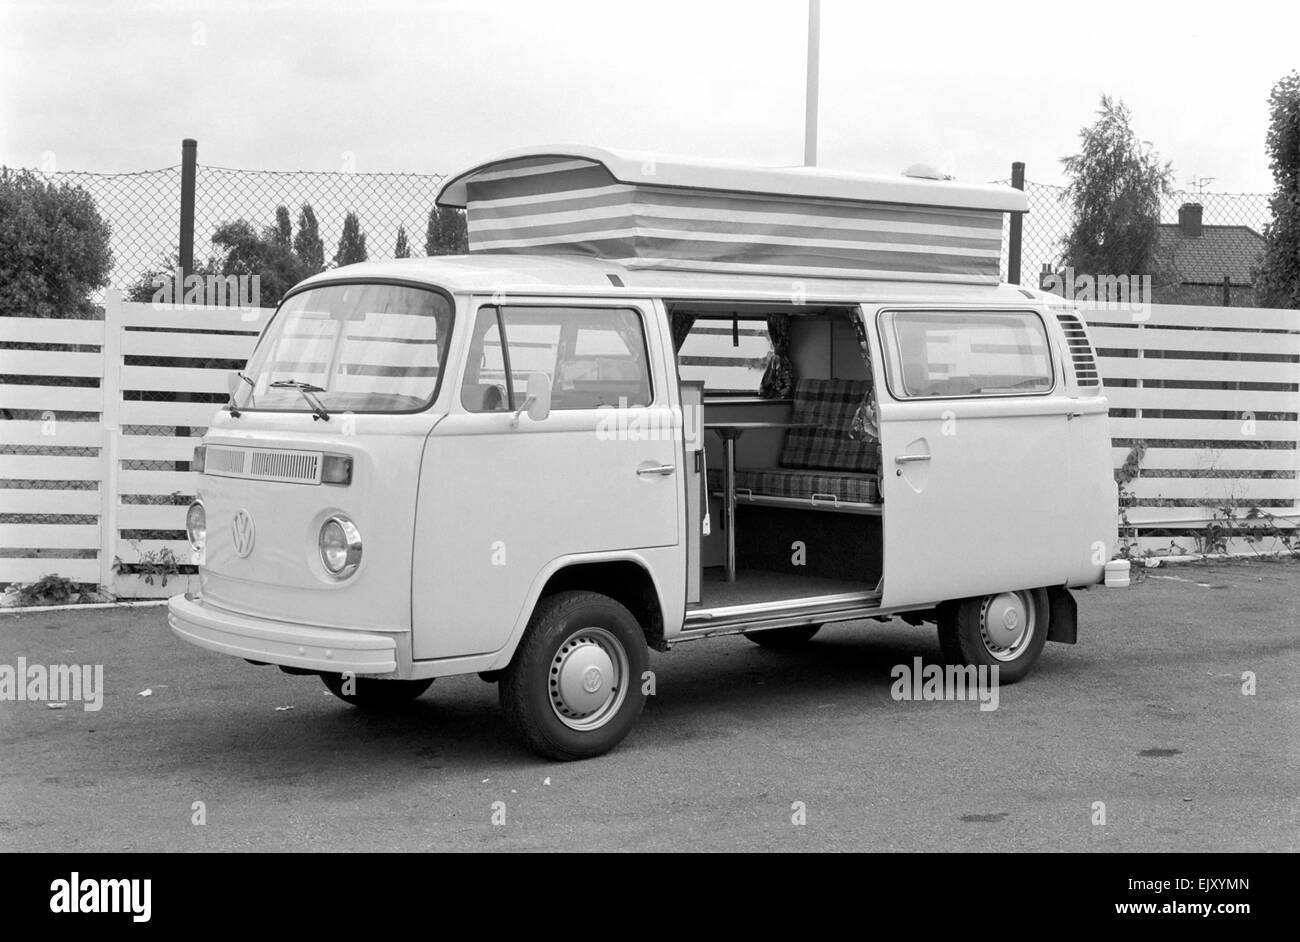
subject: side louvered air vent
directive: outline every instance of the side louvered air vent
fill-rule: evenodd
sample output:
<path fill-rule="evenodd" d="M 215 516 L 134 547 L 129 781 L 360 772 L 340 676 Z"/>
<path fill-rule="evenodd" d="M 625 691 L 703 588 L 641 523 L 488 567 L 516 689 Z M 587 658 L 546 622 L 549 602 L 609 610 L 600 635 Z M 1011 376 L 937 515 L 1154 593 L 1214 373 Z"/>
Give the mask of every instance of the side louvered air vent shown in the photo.
<path fill-rule="evenodd" d="M 1101 386 L 1101 382 L 1094 355 L 1084 328 L 1078 317 L 1072 314 L 1057 314 L 1064 331 L 1069 351 L 1072 359 L 1075 378 L 1078 386 L 1083 387 Z"/>
<path fill-rule="evenodd" d="M 209 446 L 206 455 L 205 473 L 217 476 L 290 483 L 320 484 L 321 480 L 321 453 L 315 452 L 243 448 L 224 446 Z"/>

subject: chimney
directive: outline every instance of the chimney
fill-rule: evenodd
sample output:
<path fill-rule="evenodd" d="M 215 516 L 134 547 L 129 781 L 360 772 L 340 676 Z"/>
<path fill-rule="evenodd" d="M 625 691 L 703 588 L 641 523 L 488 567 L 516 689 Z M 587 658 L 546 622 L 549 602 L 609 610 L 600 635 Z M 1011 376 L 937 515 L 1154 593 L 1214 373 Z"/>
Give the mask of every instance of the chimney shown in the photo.
<path fill-rule="evenodd" d="M 1178 223 L 1181 234 L 1186 238 L 1194 238 L 1202 236 L 1202 205 L 1198 203 L 1184 203 L 1179 207 Z"/>

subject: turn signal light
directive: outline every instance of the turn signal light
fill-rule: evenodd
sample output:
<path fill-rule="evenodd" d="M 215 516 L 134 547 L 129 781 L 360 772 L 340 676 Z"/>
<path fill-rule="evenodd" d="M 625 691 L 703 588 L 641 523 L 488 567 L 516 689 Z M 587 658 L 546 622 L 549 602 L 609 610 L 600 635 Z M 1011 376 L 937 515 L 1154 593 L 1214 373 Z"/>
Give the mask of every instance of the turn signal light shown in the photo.
<path fill-rule="evenodd" d="M 323 456 L 321 476 L 322 483 L 346 486 L 352 483 L 353 461 L 352 456 L 332 454 L 327 454 Z"/>

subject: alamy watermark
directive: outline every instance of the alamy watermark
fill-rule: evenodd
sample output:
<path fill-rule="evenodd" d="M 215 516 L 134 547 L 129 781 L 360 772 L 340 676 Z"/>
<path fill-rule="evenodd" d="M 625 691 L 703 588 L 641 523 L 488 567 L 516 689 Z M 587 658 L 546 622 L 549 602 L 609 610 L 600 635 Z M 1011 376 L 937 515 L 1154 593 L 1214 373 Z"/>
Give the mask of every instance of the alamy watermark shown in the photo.
<path fill-rule="evenodd" d="M 151 303 L 158 305 L 187 305 L 217 307 L 254 308 L 260 307 L 260 275 L 201 275 L 194 272 L 186 276 L 179 266 L 174 272 L 160 273 L 153 277 L 151 284 L 155 289 Z"/>
<path fill-rule="evenodd" d="M 152 879 L 101 879 L 83 878 L 78 871 L 72 871 L 69 879 L 59 879 L 51 882 L 50 912 L 61 914 L 90 913 L 129 913 L 135 923 L 150 922 Z"/>
<path fill-rule="evenodd" d="M 682 422 L 678 424 L 674 411 L 667 409 L 639 409 L 631 406 L 626 397 L 620 397 L 617 407 L 611 404 L 601 405 L 597 410 L 600 414 L 596 427 L 597 439 L 603 441 L 683 441 L 690 446 L 698 445 L 703 431 L 702 408 L 690 406 L 682 406 Z"/>
<path fill-rule="evenodd" d="M 921 657 L 915 657 L 912 665 L 900 664 L 891 668 L 891 677 L 894 681 L 890 689 L 891 698 L 896 701 L 979 701 L 979 711 L 993 711 L 999 707 L 999 666 L 923 664 Z"/>
<path fill-rule="evenodd" d="M 1136 321 L 1145 321 L 1151 317 L 1152 277 L 1147 275 L 1080 274 L 1068 266 L 1062 271 L 1043 275 L 1040 280 L 1040 289 L 1062 296 L 1065 300 L 1086 303 L 1098 310 L 1128 313 Z"/>
<path fill-rule="evenodd" d="M 28 664 L 26 658 L 18 657 L 16 665 L 0 664 L 0 701 L 64 703 L 81 702 L 85 712 L 98 712 L 103 706 L 103 665 L 52 665 Z"/>

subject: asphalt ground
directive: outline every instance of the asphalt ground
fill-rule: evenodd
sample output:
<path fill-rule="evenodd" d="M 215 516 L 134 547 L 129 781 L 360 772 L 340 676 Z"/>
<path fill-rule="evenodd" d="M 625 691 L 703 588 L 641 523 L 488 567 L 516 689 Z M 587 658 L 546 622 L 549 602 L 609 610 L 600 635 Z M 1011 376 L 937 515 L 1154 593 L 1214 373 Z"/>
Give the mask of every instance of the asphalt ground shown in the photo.
<path fill-rule="evenodd" d="M 1300 564 L 1289 561 L 1167 567 L 1130 589 L 1079 592 L 1080 644 L 1050 644 L 1026 681 L 1001 688 L 996 711 L 973 702 L 893 700 L 891 668 L 940 659 L 934 629 L 868 622 L 831 626 L 800 651 L 777 653 L 738 637 L 692 642 L 651 658 L 657 688 L 632 736 L 607 756 L 574 764 L 540 761 L 509 737 L 493 687 L 474 676 L 440 680 L 410 708 L 393 715 L 368 715 L 333 698 L 318 681 L 200 650 L 170 635 L 163 608 L 0 614 L 0 664 L 96 664 L 104 666 L 103 709 L 89 713 L 78 704 L 0 701 L 0 851 L 482 850 L 1289 851 L 1300 849 Z"/>

